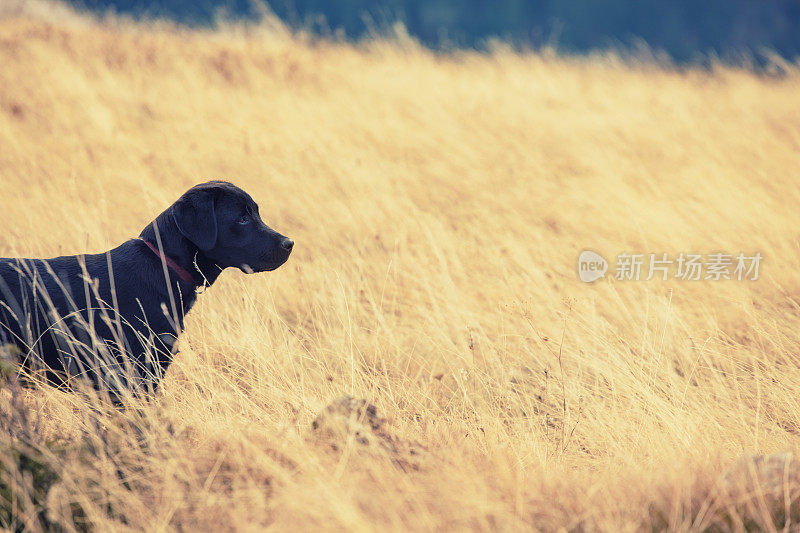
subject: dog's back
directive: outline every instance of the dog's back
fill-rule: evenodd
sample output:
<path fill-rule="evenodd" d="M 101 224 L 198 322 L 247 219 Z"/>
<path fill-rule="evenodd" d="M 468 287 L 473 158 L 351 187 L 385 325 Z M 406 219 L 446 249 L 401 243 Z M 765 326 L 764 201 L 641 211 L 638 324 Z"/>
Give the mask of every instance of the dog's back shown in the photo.
<path fill-rule="evenodd" d="M 152 375 L 155 384 L 166 367 L 174 339 L 182 325 L 184 311 L 179 295 L 173 295 L 176 306 L 160 306 L 168 299 L 166 279 L 157 272 L 157 259 L 141 251 L 141 242 L 130 241 L 104 254 L 68 256 L 49 259 L 0 259 L 0 344 L 15 344 L 23 354 L 22 367 L 29 372 L 41 372 L 49 382 L 58 385 L 77 377 L 87 377 L 98 387 L 112 390 L 128 386 L 131 378 L 140 386 Z M 151 309 L 150 317 L 143 309 Z"/>

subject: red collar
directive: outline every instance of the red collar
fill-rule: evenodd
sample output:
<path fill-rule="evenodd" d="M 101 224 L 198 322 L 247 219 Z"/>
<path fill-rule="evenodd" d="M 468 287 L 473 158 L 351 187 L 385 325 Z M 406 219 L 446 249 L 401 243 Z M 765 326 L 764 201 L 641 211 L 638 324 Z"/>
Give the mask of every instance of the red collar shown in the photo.
<path fill-rule="evenodd" d="M 191 273 L 186 270 L 179 265 L 171 258 L 165 254 L 164 254 L 155 246 L 147 240 L 141 239 L 165 264 L 185 282 L 197 285 Z"/>

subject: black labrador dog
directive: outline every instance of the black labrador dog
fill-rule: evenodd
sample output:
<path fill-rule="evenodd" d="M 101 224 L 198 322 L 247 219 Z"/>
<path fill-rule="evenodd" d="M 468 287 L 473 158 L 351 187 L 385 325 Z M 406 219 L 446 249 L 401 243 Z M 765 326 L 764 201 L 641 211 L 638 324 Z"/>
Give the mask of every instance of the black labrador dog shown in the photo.
<path fill-rule="evenodd" d="M 293 248 L 293 241 L 271 229 L 262 221 L 257 204 L 246 192 L 228 182 L 212 181 L 193 187 L 143 229 L 139 237 L 101 254 L 58 257 L 53 259 L 0 259 L 0 344 L 15 344 L 25 373 L 38 373 L 51 384 L 68 387 L 74 379 L 88 379 L 93 386 L 119 400 L 125 390 L 137 395 L 152 393 L 172 360 L 177 337 L 183 329 L 185 316 L 196 301 L 198 288 L 211 286 L 225 268 L 236 267 L 248 273 L 274 270 L 286 262 Z"/>

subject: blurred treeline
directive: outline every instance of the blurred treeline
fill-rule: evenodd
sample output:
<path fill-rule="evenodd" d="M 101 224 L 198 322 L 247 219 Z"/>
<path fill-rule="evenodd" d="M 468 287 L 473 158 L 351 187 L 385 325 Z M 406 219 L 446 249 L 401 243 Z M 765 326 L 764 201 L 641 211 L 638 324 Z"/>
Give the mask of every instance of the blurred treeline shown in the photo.
<path fill-rule="evenodd" d="M 625 50 L 646 42 L 653 50 L 664 51 L 677 61 L 692 61 L 700 56 L 717 55 L 727 59 L 738 59 L 767 49 L 790 59 L 800 55 L 800 0 L 435 0 L 273 0 L 267 3 L 270 10 L 292 27 L 300 27 L 324 34 L 338 30 L 350 38 L 357 38 L 369 33 L 382 31 L 397 21 L 403 22 L 411 35 L 431 47 L 483 47 L 489 38 L 498 37 L 519 46 L 538 47 L 550 44 L 565 52 L 586 52 L 591 50 L 614 48 Z M 221 17 L 229 19 L 253 19 L 263 13 L 264 3 L 253 0 L 68 0 L 73 3 L 95 10 L 150 17 L 167 18 L 192 26 L 212 24 Z"/>

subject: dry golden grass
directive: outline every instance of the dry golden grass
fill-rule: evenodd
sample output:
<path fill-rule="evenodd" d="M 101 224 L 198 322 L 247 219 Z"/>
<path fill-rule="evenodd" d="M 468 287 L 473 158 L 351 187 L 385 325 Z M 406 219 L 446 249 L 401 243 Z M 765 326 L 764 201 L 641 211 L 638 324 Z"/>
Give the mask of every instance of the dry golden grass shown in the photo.
<path fill-rule="evenodd" d="M 0 256 L 40 257 L 106 250 L 133 236 L 191 184 L 225 177 L 254 195 L 268 224 L 297 241 L 290 262 L 272 274 L 225 273 L 196 305 L 161 393 L 140 412 L 104 413 L 99 423 L 81 397 L 46 389 L 18 392 L 42 419 L 32 431 L 86 448 L 53 461 L 62 481 L 49 500 L 53 509 L 77 501 L 98 531 L 111 530 L 417 530 L 460 529 L 633 531 L 651 528 L 677 530 L 785 526 L 758 508 L 749 515 L 715 496 L 715 479 L 742 454 L 797 450 L 800 445 L 800 187 L 800 73 L 766 79 L 736 68 L 679 72 L 603 58 L 571 59 L 506 51 L 437 56 L 401 38 L 356 46 L 310 42 L 273 28 L 195 32 L 84 19 L 5 15 L 0 25 Z M 761 252 L 764 256 L 759 281 L 579 282 L 576 257 L 586 247 L 612 258 L 621 252 Z M 333 399 L 346 393 L 375 403 L 390 446 L 314 438 L 311 422 Z M 19 403 L 6 391 L 5 412 Z M 4 427 L 3 443 L 15 439 Z"/>

